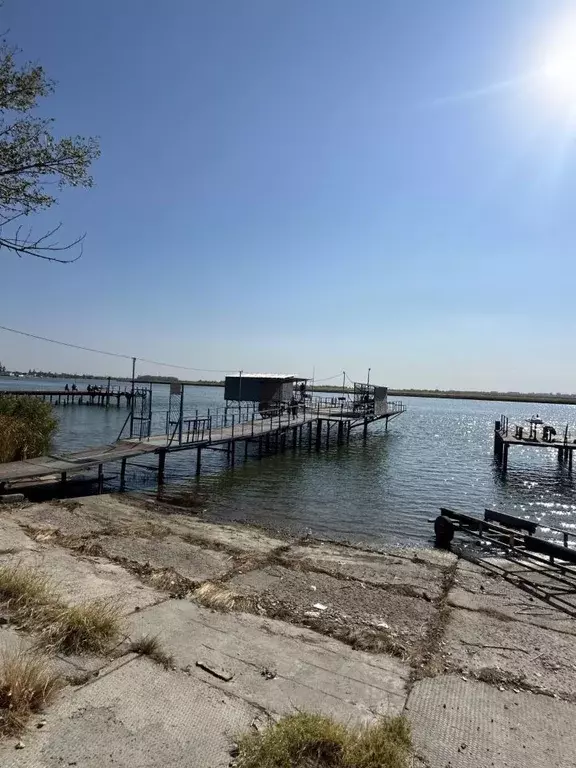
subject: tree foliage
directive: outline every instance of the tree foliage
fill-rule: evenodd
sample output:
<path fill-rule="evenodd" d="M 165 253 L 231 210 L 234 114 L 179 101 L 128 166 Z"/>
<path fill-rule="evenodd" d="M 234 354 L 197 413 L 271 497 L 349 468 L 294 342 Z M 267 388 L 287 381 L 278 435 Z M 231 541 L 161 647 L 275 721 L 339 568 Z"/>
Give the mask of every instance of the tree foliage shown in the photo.
<path fill-rule="evenodd" d="M 84 138 L 79 136 L 56 138 L 53 132 L 54 120 L 34 114 L 40 100 L 54 93 L 54 84 L 39 65 L 18 62 L 19 51 L 9 46 L 6 41 L 0 41 L 0 249 L 7 249 L 20 255 L 28 254 L 51 261 L 66 262 L 73 261 L 81 255 L 84 235 L 71 242 L 62 243 L 58 240 L 59 224 L 38 235 L 28 223 L 28 217 L 57 204 L 57 193 L 65 187 L 91 187 L 93 180 L 89 172 L 91 164 L 99 155 L 99 146 L 96 138 Z"/>

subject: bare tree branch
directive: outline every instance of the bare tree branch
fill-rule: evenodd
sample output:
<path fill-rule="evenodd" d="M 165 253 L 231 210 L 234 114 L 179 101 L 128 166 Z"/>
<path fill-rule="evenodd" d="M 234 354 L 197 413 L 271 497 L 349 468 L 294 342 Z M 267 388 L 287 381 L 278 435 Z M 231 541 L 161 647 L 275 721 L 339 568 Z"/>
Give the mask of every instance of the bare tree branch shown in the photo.
<path fill-rule="evenodd" d="M 89 171 L 91 164 L 99 155 L 98 141 L 94 138 L 70 137 L 55 139 L 51 131 L 53 119 L 35 116 L 32 112 L 39 100 L 53 93 L 55 84 L 48 79 L 41 66 L 17 62 L 19 51 L 8 45 L 4 39 L 0 44 L 0 248 L 22 256 L 26 255 L 60 263 L 72 263 L 82 256 L 85 234 L 64 245 L 53 238 L 61 229 L 61 224 L 38 236 L 33 235 L 31 226 L 25 231 L 22 226 L 25 219 L 42 210 L 49 208 L 57 202 L 55 187 L 91 187 L 93 182 Z M 76 254 L 67 258 L 57 255 L 67 251 Z"/>

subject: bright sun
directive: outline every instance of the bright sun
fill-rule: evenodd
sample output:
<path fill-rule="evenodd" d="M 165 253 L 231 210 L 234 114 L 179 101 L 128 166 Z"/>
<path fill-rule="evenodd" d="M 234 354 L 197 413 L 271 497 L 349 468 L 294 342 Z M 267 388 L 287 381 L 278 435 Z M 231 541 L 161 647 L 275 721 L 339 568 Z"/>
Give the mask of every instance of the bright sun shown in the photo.
<path fill-rule="evenodd" d="M 576 100 L 576 50 L 571 49 L 556 54 L 549 59 L 544 66 L 542 73 L 545 81 L 544 85 L 550 96 L 557 102 L 573 104 Z"/>

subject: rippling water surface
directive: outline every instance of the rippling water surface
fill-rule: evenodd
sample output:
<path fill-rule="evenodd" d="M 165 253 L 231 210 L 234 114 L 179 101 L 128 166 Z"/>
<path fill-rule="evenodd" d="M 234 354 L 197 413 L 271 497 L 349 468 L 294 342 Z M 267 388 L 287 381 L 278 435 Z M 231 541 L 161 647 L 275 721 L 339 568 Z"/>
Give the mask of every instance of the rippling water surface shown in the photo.
<path fill-rule="evenodd" d="M 504 479 L 494 463 L 492 452 L 494 422 L 502 412 L 508 415 L 511 423 L 529 418 L 536 410 L 545 421 L 562 429 L 568 423 L 576 437 L 576 406 L 404 398 L 409 411 L 392 422 L 387 433 L 382 424 L 372 426 L 366 443 L 360 433 L 354 434 L 349 444 L 316 454 L 305 449 L 239 465 L 232 471 L 225 468 L 222 455 L 206 451 L 203 476 L 198 485 L 193 476 L 195 457 L 191 451 L 167 456 L 167 483 L 201 491 L 206 493 L 206 515 L 217 520 L 245 520 L 300 532 L 309 530 L 316 535 L 375 543 L 408 541 L 424 543 L 430 539 L 431 525 L 427 521 L 443 505 L 480 513 L 488 505 L 568 530 L 576 530 L 576 487 L 566 468 L 558 463 L 555 451 L 520 448 L 510 448 L 508 473 Z M 54 450 L 67 450 L 114 441 L 126 417 L 126 408 L 106 409 L 78 406 L 56 409 L 61 423 Z M 223 389 L 188 387 L 185 410 L 214 408 L 223 404 Z M 158 409 L 157 425 L 162 425 L 168 398 L 168 386 L 154 386 L 154 407 Z M 154 474 L 142 469 L 133 469 L 129 477 L 130 487 L 153 487 Z M 10 380 L 0 386 L 31 388 L 64 386 L 61 382 Z"/>

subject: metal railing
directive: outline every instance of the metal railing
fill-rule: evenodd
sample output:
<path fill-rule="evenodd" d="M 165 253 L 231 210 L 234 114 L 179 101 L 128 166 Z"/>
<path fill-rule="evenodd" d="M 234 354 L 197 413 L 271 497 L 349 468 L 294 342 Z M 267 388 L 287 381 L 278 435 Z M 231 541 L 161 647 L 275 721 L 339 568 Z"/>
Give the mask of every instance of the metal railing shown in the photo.
<path fill-rule="evenodd" d="M 399 401 L 388 403 L 386 411 L 375 416 L 373 403 L 355 403 L 347 399 L 318 397 L 314 399 L 292 404 L 284 404 L 266 411 L 258 412 L 252 408 L 243 408 L 237 412 L 235 408 L 210 409 L 204 414 L 199 414 L 197 409 L 193 415 L 184 414 L 182 419 L 170 420 L 168 412 L 166 416 L 166 439 L 169 446 L 175 442 L 179 445 L 201 442 L 211 443 L 242 437 L 257 437 L 271 432 L 277 429 L 288 429 L 320 418 L 351 419 L 375 419 L 390 415 L 396 415 L 406 411 L 406 407 Z M 358 408 L 353 405 L 365 406 Z"/>

